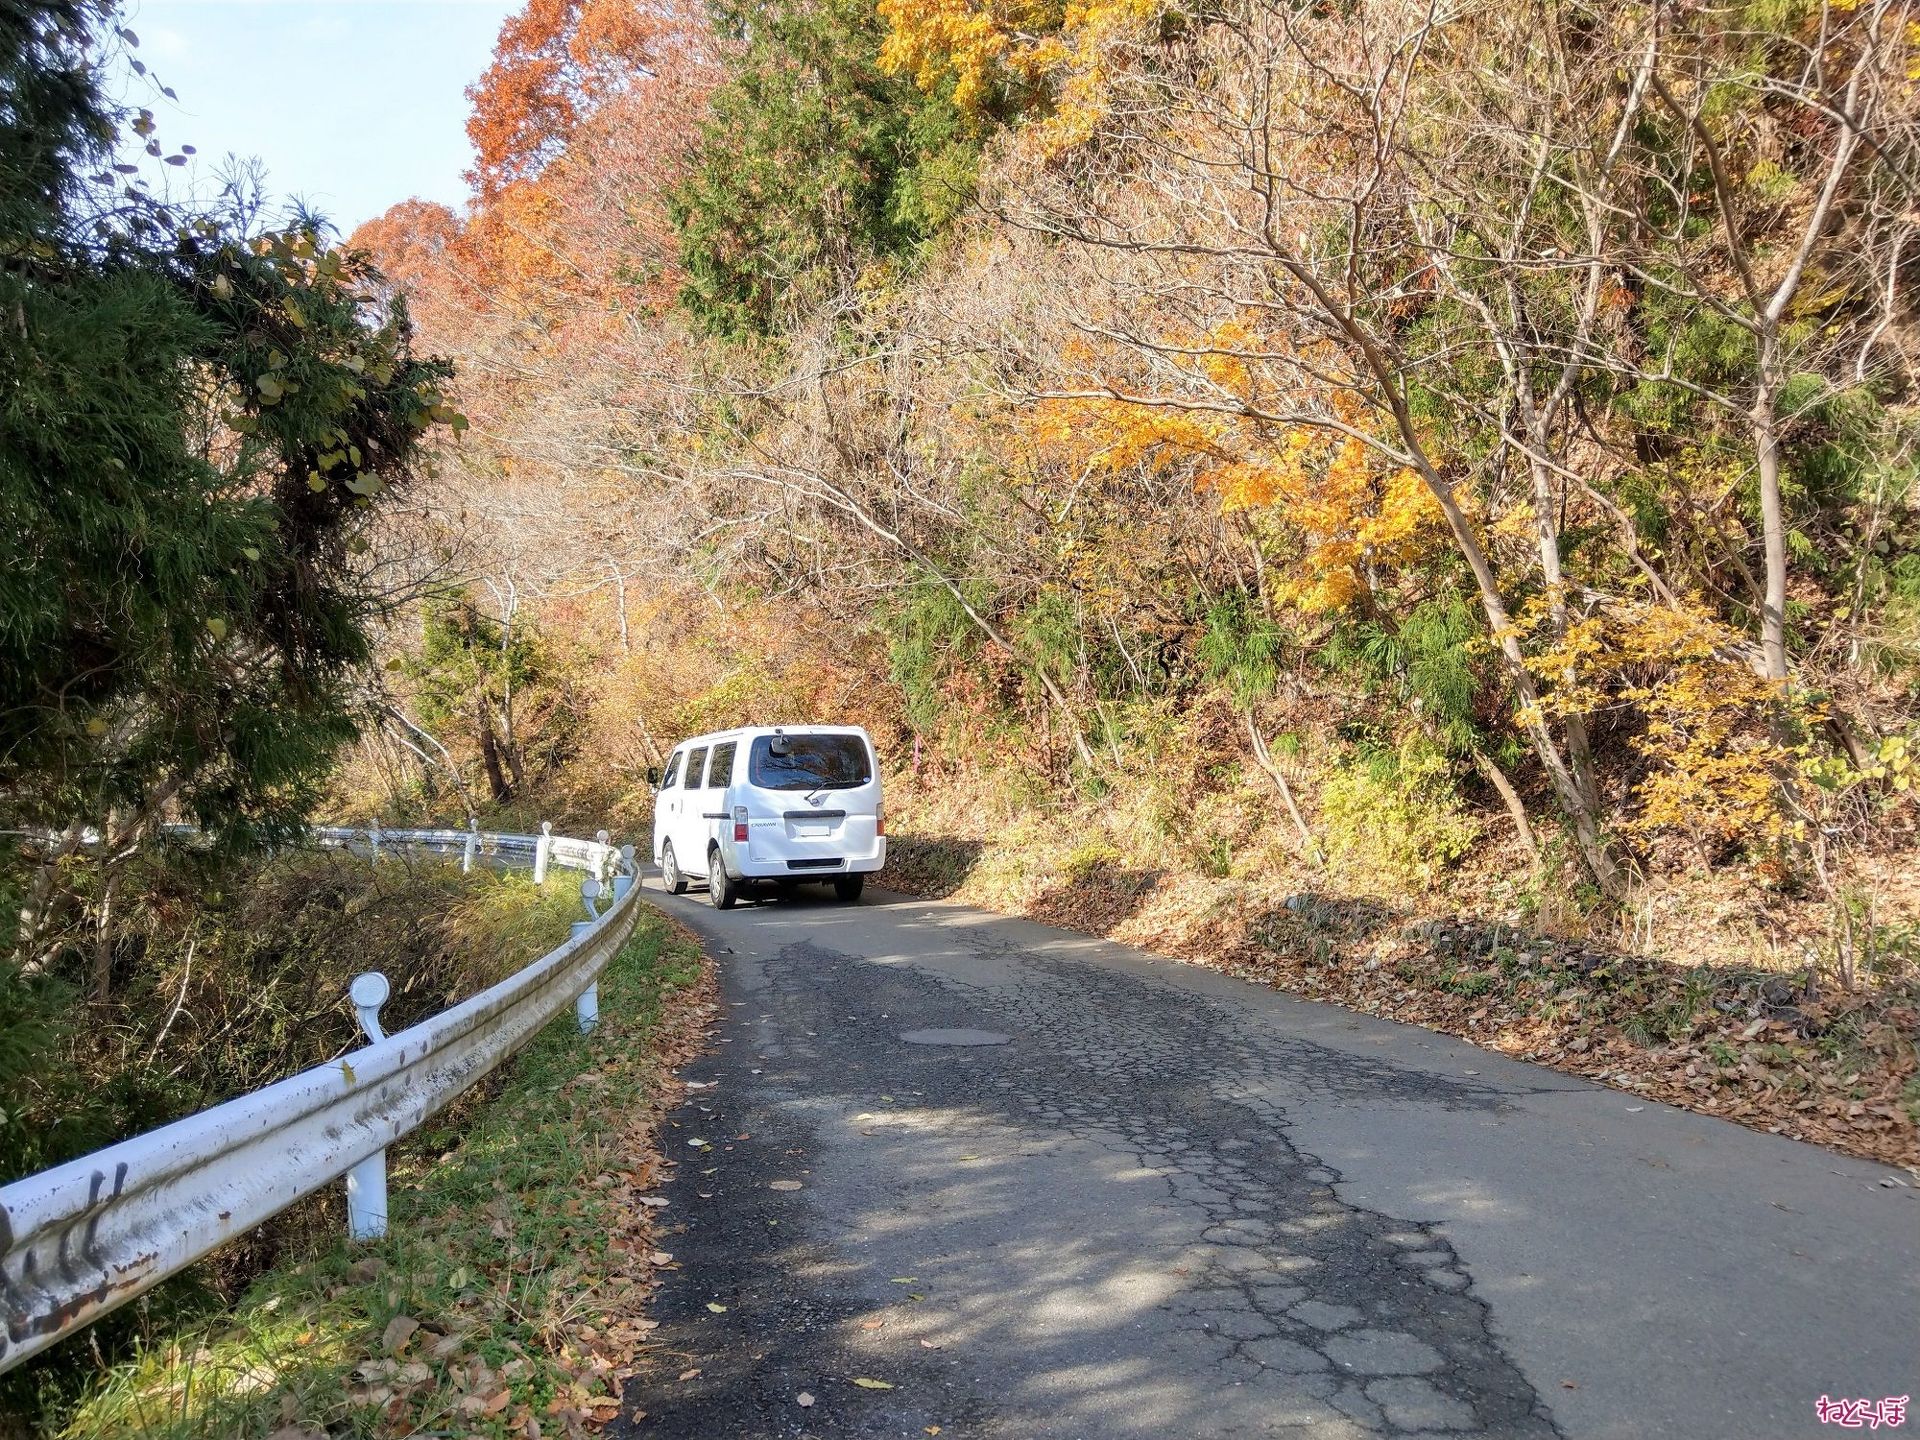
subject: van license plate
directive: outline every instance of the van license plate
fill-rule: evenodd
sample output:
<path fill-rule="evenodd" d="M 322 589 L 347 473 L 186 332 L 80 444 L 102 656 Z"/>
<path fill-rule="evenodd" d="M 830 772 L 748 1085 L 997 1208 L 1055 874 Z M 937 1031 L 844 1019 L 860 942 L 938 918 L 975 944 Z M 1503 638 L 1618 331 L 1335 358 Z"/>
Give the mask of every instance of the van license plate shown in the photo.
<path fill-rule="evenodd" d="M 826 823 L 795 823 L 795 834 L 800 837 L 824 837 L 830 835 L 832 827 Z"/>

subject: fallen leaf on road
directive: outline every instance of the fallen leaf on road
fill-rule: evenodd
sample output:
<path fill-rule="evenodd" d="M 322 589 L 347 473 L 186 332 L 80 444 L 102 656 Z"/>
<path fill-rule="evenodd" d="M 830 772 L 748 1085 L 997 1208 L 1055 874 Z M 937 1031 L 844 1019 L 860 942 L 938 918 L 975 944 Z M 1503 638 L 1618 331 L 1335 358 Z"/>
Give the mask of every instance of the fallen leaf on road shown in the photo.
<path fill-rule="evenodd" d="M 702 1372 L 699 1368 L 693 1368 L 682 1372 L 677 1378 L 681 1382 L 689 1381 L 700 1376 Z"/>
<path fill-rule="evenodd" d="M 876 1319 L 861 1321 L 861 1328 L 865 1330 L 876 1330 L 882 1328 L 885 1324 L 884 1320 Z"/>
<path fill-rule="evenodd" d="M 852 1382 L 856 1386 L 871 1390 L 890 1390 L 896 1387 L 891 1383 L 876 1379 L 864 1377 L 855 1377 Z"/>
<path fill-rule="evenodd" d="M 801 1182 L 790 1180 L 777 1180 L 769 1183 L 768 1189 L 779 1191 L 797 1191 L 803 1188 Z"/>
<path fill-rule="evenodd" d="M 796 1396 L 796 1403 L 802 1407 L 811 1407 L 815 1402 L 815 1398 L 811 1393 L 802 1391 Z"/>
<path fill-rule="evenodd" d="M 1561 1387 L 1571 1390 L 1579 1388 L 1577 1382 L 1569 1380 L 1562 1380 L 1560 1383 Z"/>
<path fill-rule="evenodd" d="M 917 1282 L 917 1277 L 894 1277 L 888 1282 L 901 1285 L 915 1283 Z"/>
<path fill-rule="evenodd" d="M 909 1292 L 906 1297 L 910 1301 L 921 1301 L 926 1297 L 921 1293 L 915 1293 Z"/>
<path fill-rule="evenodd" d="M 654 1196 L 638 1197 L 636 1203 L 643 1207 L 654 1208 L 669 1206 L 669 1200 L 663 1197 Z"/>
<path fill-rule="evenodd" d="M 937 1343 L 923 1338 L 918 1342 L 922 1347 L 930 1349 L 939 1349 L 940 1347 Z"/>
<path fill-rule="evenodd" d="M 727 1307 L 716 1302 L 708 1302 L 706 1308 L 713 1313 L 726 1313 Z"/>
<path fill-rule="evenodd" d="M 649 1257 L 651 1262 L 654 1266 L 665 1266 L 672 1263 L 673 1258 L 670 1253 L 662 1251 L 653 1251 Z"/>
<path fill-rule="evenodd" d="M 925 1433 L 930 1436 L 936 1436 L 941 1433 L 942 1427 L 935 1425 L 930 1425 L 925 1428 Z"/>

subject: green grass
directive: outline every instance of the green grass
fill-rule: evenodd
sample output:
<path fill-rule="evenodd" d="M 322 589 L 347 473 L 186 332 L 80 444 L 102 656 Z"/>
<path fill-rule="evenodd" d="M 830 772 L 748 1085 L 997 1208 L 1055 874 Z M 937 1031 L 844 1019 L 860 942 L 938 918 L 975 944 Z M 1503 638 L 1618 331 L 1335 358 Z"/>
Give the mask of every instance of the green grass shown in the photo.
<path fill-rule="evenodd" d="M 567 1434 L 566 1415 L 609 1393 L 611 1364 L 594 1346 L 628 1314 L 646 1258 L 626 1254 L 633 1213 L 632 1128 L 658 1072 L 652 1039 L 669 995 L 698 978 L 699 953 L 651 912 L 643 912 L 637 930 L 600 979 L 601 1023 L 588 1038 L 578 1035 L 570 1011 L 547 1026 L 510 1065 L 496 1093 L 446 1128 L 427 1130 L 390 1157 L 391 1236 L 379 1243 L 352 1247 L 343 1238 L 261 1277 L 221 1322 L 180 1336 L 107 1374 L 64 1431 L 69 1440 L 118 1438 L 265 1437 L 287 1428 L 332 1436 L 524 1434 L 531 1415 L 551 1434 Z"/>

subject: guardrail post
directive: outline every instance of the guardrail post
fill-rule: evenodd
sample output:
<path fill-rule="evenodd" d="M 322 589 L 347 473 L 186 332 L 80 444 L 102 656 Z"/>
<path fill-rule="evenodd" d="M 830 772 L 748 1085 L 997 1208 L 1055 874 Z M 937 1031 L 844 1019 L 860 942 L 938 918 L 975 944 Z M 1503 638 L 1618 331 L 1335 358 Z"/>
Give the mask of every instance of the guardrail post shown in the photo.
<path fill-rule="evenodd" d="M 353 1166 L 347 1173 L 345 1181 L 350 1239 L 361 1242 L 385 1236 L 387 1226 L 386 1151 L 382 1149 Z M 389 981 L 379 972 L 367 972 L 352 981 L 350 992 L 362 1029 L 371 1044 L 386 1039 L 378 1017 L 380 1008 L 390 993 Z"/>
<path fill-rule="evenodd" d="M 599 1010 L 597 980 L 585 988 L 576 1000 L 576 1019 L 581 1034 L 589 1033 L 597 1025 Z M 571 938 L 576 941 L 591 933 L 598 921 L 574 921 L 571 927 Z"/>
<path fill-rule="evenodd" d="M 544 884 L 552 846 L 551 823 L 543 821 L 541 825 L 541 834 L 536 846 L 532 876 L 533 882 L 537 887 Z"/>
<path fill-rule="evenodd" d="M 478 818 L 470 818 L 468 834 L 465 841 L 462 864 L 463 873 L 471 873 L 478 843 Z"/>
<path fill-rule="evenodd" d="M 376 818 L 372 822 L 369 832 L 373 862 L 378 863 L 381 858 L 382 833 L 380 820 Z"/>

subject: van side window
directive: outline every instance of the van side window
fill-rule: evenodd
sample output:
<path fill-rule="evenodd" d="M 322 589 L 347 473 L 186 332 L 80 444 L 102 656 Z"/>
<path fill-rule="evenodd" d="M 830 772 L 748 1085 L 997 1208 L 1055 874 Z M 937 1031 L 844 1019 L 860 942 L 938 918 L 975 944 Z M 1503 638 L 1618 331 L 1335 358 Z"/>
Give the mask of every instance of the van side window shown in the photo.
<path fill-rule="evenodd" d="M 691 790 L 699 787 L 707 754 L 706 747 L 701 747 L 688 752 L 686 773 L 683 788 Z"/>
<path fill-rule="evenodd" d="M 677 780 L 681 763 L 685 753 L 676 751 L 669 760 L 660 783 L 660 789 L 664 790 L 672 787 Z"/>
<path fill-rule="evenodd" d="M 736 750 L 736 742 L 726 742 L 713 747 L 707 783 L 708 788 L 724 788 L 732 783 Z"/>

